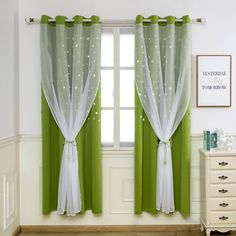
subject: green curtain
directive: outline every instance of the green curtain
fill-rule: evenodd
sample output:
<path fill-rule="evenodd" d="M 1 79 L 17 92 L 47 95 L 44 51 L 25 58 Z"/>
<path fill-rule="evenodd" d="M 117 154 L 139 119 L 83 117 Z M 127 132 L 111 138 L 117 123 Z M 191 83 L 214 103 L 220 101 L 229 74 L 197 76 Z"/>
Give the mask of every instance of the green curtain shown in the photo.
<path fill-rule="evenodd" d="M 135 214 L 141 214 L 143 211 L 155 214 L 157 213 L 156 206 L 156 184 L 157 162 L 157 156 L 158 140 L 143 110 L 137 94 L 136 92 L 135 99 Z M 190 214 L 190 105 L 181 123 L 172 137 L 171 141 L 174 187 L 175 209 L 186 216 Z"/>
<path fill-rule="evenodd" d="M 102 209 L 102 178 L 101 155 L 101 126 L 96 122 L 92 122 L 96 112 L 101 109 L 101 89 L 99 89 L 93 106 L 83 127 L 76 139 L 78 149 L 79 165 L 79 171 L 81 192 L 82 204 L 82 209 L 81 213 L 91 209 L 93 213 L 101 213 Z M 45 99 L 43 92 L 42 93 L 42 164 L 43 196 L 43 214 L 47 214 L 57 209 L 58 186 L 61 158 L 64 145 L 64 138 L 55 122 Z M 101 112 L 95 116 L 99 119 L 101 119 Z"/>
<path fill-rule="evenodd" d="M 143 109 L 137 92 L 136 90 L 135 99 L 135 213 L 140 215 L 143 211 L 154 214 L 157 214 L 156 205 L 156 186 L 157 164 L 157 155 L 158 143 L 159 141 L 155 134 Z M 185 115 L 170 141 L 171 145 L 173 170 L 174 192 L 174 196 L 175 210 L 180 212 L 186 216 L 190 214 L 190 105 Z M 159 30 L 160 37 L 164 38 L 163 45 L 168 35 L 164 36 L 166 33 L 165 28 L 160 27 L 160 32 Z M 155 23 L 157 23 L 158 17 L 150 17 L 152 23 L 144 23 L 144 25 Z M 163 27 L 167 24 L 162 22 L 158 24 Z M 137 22 L 144 18 L 137 16 Z M 177 34 L 181 33 L 177 27 L 176 32 Z M 177 26 L 183 24 L 175 22 Z M 162 49 L 161 41 L 159 47 Z M 171 17 L 167 18 L 168 20 L 173 19 Z M 161 52 L 163 57 L 165 52 Z M 186 16 L 183 20 L 187 20 Z M 162 63 L 164 63 L 165 55 Z M 179 68 L 176 65 L 176 70 Z"/>
<path fill-rule="evenodd" d="M 61 163 L 61 159 L 65 140 L 58 126 L 58 118 L 53 110 L 53 116 L 47 103 L 48 101 L 52 109 L 55 99 L 49 99 L 52 93 L 47 92 L 51 87 L 52 82 L 55 90 L 55 95 L 60 94 L 59 101 L 60 106 L 65 105 L 64 111 L 66 115 L 68 104 L 75 106 L 72 110 L 77 113 L 76 107 L 80 97 L 79 92 L 88 90 L 88 95 L 85 101 L 85 105 L 88 116 L 82 116 L 87 118 L 76 138 L 76 142 L 78 151 L 79 175 L 82 206 L 81 213 L 91 209 L 93 213 L 101 213 L 102 192 L 101 187 L 101 119 L 101 93 L 99 85 L 100 75 L 100 39 L 100 34 L 95 34 L 100 31 L 96 25 L 97 31 L 90 31 L 90 28 L 99 23 L 99 18 L 95 16 L 91 17 L 90 22 L 84 22 L 82 16 L 74 16 L 74 23 L 65 21 L 66 17 L 60 16 L 56 16 L 56 23 L 49 21 L 50 17 L 44 15 L 41 19 L 41 47 L 42 69 L 42 77 L 44 92 L 46 88 L 47 93 L 42 92 L 42 159 L 43 201 L 43 214 L 48 214 L 52 211 L 57 210 L 58 198 L 58 187 Z M 97 84 L 90 81 L 92 76 L 96 78 Z M 87 80 L 90 80 L 89 87 L 85 86 Z M 99 92 L 91 94 L 97 87 Z M 66 121 L 70 119 L 69 113 L 66 117 Z M 66 142 L 67 145 L 75 145 L 70 143 Z M 73 98 L 74 104 L 70 103 Z M 73 160 L 68 157 L 69 162 Z M 57 125 L 54 119 L 57 118 Z M 97 48 L 97 54 L 94 52 Z M 90 77 L 87 74 L 92 73 Z M 66 94 L 63 89 L 67 92 Z"/>

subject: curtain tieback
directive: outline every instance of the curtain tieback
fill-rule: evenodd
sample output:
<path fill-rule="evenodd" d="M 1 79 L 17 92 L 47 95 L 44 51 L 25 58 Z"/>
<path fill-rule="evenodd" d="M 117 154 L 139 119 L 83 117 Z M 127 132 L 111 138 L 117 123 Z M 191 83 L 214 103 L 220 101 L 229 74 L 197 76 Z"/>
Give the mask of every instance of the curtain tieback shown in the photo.
<path fill-rule="evenodd" d="M 76 141 L 74 140 L 69 140 L 65 139 L 65 144 L 70 144 L 74 146 L 78 146 L 76 144 Z"/>
<path fill-rule="evenodd" d="M 170 141 L 169 140 L 167 141 L 160 141 L 159 144 L 164 144 L 165 146 L 164 157 L 163 164 L 166 165 L 167 161 L 166 157 L 167 151 L 167 146 L 171 147 L 170 146 Z"/>
<path fill-rule="evenodd" d="M 76 141 L 74 140 L 69 140 L 65 139 L 65 144 L 69 144 L 75 147 L 77 146 Z M 68 160 L 72 160 L 74 163 L 75 159 L 73 148 L 72 150 L 72 155 L 68 153 L 68 157 L 67 155 Z"/>

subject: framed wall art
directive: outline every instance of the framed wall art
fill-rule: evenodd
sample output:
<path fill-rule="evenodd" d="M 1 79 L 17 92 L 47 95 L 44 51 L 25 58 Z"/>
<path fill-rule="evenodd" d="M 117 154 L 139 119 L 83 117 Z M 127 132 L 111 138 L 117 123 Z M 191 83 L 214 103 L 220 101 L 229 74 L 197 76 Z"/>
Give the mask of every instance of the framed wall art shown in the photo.
<path fill-rule="evenodd" d="M 232 55 L 197 55 L 197 107 L 231 107 L 231 75 Z"/>

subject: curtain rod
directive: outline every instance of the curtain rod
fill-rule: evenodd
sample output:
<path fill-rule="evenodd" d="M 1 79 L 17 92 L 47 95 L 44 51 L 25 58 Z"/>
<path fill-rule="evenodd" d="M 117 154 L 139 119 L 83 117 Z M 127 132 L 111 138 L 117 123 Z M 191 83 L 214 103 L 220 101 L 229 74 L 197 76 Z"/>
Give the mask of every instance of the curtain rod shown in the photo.
<path fill-rule="evenodd" d="M 135 25 L 135 20 L 129 20 L 131 19 L 124 20 L 126 19 L 119 20 L 103 19 L 105 20 L 101 20 L 101 23 L 102 27 L 134 27 Z M 40 23 L 40 19 L 39 19 L 28 17 L 29 18 L 25 18 L 25 22 L 29 25 L 34 24 L 38 24 Z M 202 23 L 202 24 L 206 22 L 206 19 L 204 18 L 194 18 L 196 19 L 191 19 L 191 22 L 194 23 Z M 157 21 L 162 22 L 166 22 L 166 19 L 160 19 Z M 82 21 L 86 22 L 90 22 L 92 20 L 88 19 L 85 19 Z M 66 22 L 72 22 L 75 20 L 71 19 L 67 19 Z M 143 22 L 150 22 L 150 19 L 144 19 Z M 55 22 L 55 19 L 49 19 L 49 22 Z M 182 21 L 182 19 L 178 19 L 175 21 L 180 22 Z"/>

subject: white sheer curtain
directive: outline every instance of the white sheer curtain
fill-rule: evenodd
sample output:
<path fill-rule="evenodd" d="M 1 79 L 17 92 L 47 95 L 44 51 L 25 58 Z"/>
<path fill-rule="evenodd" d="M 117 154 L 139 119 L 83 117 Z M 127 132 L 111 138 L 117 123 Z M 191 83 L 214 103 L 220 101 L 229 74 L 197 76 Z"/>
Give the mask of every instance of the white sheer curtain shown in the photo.
<path fill-rule="evenodd" d="M 101 27 L 99 23 L 88 25 L 84 25 L 80 23 L 68 25 L 60 22 L 63 20 L 60 16 L 56 18 L 56 24 L 41 24 L 41 53 L 42 75 L 42 85 L 45 96 L 53 116 L 65 139 L 63 154 L 61 164 L 58 193 L 58 212 L 62 214 L 66 213 L 72 216 L 81 211 L 81 200 L 80 185 L 78 171 L 78 151 L 75 139 L 86 119 L 93 104 L 99 86 L 100 78 L 100 62 L 101 40 Z"/>
<path fill-rule="evenodd" d="M 184 116 L 188 106 L 190 96 L 191 68 L 190 30 L 189 19 L 185 23 L 186 16 L 183 24 L 175 24 L 175 17 L 167 17 L 167 24 L 158 24 L 156 16 L 155 21 L 148 25 L 141 23 L 136 23 L 135 55 L 136 86 L 140 100 L 144 110 L 155 133 L 160 141 L 158 147 L 157 160 L 157 171 L 156 208 L 166 213 L 175 212 L 174 202 L 171 147 L 170 139 Z"/>

